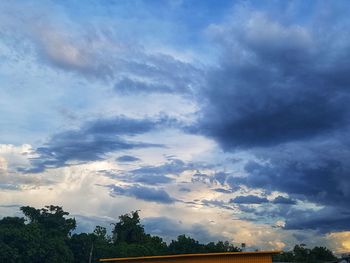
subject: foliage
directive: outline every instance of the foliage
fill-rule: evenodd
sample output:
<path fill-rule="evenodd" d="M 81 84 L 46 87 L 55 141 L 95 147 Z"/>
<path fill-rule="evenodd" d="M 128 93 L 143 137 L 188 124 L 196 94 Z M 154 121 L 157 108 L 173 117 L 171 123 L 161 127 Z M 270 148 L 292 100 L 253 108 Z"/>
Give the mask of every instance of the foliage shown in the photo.
<path fill-rule="evenodd" d="M 228 242 L 220 241 L 216 243 L 201 244 L 197 240 L 185 235 L 180 235 L 168 245 L 164 242 L 162 238 L 145 233 L 138 211 L 133 212 L 119 216 L 119 221 L 115 223 L 110 237 L 105 227 L 97 226 L 92 233 L 71 233 L 76 227 L 75 219 L 69 217 L 69 213 L 64 211 L 62 207 L 50 205 L 40 209 L 27 206 L 20 208 L 25 217 L 5 217 L 0 220 L 0 262 L 17 263 L 27 262 L 42 263 L 48 262 L 52 263 L 89 262 L 90 258 L 94 262 L 98 262 L 98 258 L 109 257 L 121 257 L 191 253 L 239 252 L 241 250 Z M 307 248 L 303 245 L 296 245 L 292 251 L 283 253 L 274 258 L 279 261 L 300 262 L 319 262 L 333 260 L 334 256 L 331 251 L 324 247 Z"/>
<path fill-rule="evenodd" d="M 127 214 L 119 216 L 119 222 L 116 223 L 112 232 L 113 234 L 115 243 L 120 243 L 124 242 L 128 244 L 133 244 L 142 243 L 146 240 L 146 235 L 143 227 L 140 222 L 140 218 L 137 210 L 128 214 Z"/>
<path fill-rule="evenodd" d="M 312 249 L 306 248 L 306 244 L 302 244 L 298 245 L 295 245 L 292 251 L 284 252 L 279 255 L 275 255 L 274 257 L 274 261 L 286 262 L 315 263 L 327 262 L 336 260 L 336 258 L 330 250 L 325 247 L 317 247 L 317 246 Z"/>
<path fill-rule="evenodd" d="M 61 207 L 55 206 L 49 206 L 39 210 L 29 206 L 20 208 L 27 219 L 15 217 L 6 217 L 0 220 L 0 262 L 72 262 L 74 256 L 68 245 L 70 235 L 71 231 L 75 229 L 76 224 L 74 219 L 64 217 L 69 214 L 63 211 Z"/>

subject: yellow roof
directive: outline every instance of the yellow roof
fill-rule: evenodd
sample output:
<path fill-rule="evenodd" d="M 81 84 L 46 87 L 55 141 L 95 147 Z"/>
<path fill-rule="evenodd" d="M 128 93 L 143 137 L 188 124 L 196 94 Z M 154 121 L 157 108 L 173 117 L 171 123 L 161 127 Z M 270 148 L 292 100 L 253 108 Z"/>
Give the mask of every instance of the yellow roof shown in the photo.
<path fill-rule="evenodd" d="M 278 254 L 282 252 L 280 251 L 256 251 L 254 252 L 232 252 L 212 253 L 192 254 L 180 254 L 174 255 L 154 256 L 135 257 L 123 258 L 112 258 L 100 259 L 101 262 L 116 261 L 138 260 L 153 259 L 167 259 L 174 258 L 193 257 L 214 256 L 223 256 L 244 255 L 265 254 Z"/>

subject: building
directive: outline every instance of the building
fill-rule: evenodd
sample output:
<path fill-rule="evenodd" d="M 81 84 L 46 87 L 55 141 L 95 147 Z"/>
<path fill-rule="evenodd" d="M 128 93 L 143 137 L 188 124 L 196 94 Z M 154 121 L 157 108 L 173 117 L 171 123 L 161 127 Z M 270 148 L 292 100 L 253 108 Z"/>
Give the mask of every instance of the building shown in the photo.
<path fill-rule="evenodd" d="M 118 258 L 100 259 L 100 262 L 109 262 L 132 263 L 164 263 L 162 262 L 171 263 L 194 263 L 198 262 L 205 263 L 272 263 L 272 255 L 280 253 L 279 251 L 260 251 L 258 252 L 234 252 L 218 253 L 196 254 L 183 254 L 177 255 L 155 256 L 140 257 L 126 258 Z"/>

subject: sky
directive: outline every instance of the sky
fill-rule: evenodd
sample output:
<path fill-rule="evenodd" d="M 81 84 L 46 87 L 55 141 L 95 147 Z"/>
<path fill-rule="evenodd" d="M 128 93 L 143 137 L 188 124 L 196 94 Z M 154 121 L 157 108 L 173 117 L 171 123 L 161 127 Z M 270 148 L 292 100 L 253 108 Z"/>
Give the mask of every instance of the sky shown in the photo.
<path fill-rule="evenodd" d="M 141 209 L 142 222 L 148 233 L 161 236 L 168 242 L 185 233 L 203 242 L 227 240 L 237 245 L 246 242 L 248 249 L 290 249 L 296 244 L 304 243 L 310 247 L 324 245 L 338 253 L 350 251 L 350 32 L 350 1 L 262 1 L 132 0 L 71 0 L 15 1 L 0 1 L 0 216 L 20 216 L 19 207 L 25 204 L 39 208 L 50 204 L 63 206 L 78 222 L 78 231 L 91 231 L 95 225 L 107 226 L 122 214 Z"/>

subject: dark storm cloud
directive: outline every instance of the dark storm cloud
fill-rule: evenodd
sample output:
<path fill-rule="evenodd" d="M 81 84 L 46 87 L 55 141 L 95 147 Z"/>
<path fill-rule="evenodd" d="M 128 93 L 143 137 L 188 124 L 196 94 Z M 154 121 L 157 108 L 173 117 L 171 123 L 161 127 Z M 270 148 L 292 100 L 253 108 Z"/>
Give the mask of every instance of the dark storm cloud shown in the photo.
<path fill-rule="evenodd" d="M 78 130 L 70 130 L 56 134 L 43 146 L 36 149 L 36 153 L 40 156 L 32 160 L 32 168 L 26 171 L 32 173 L 41 172 L 50 167 L 59 167 L 67 165 L 71 161 L 80 161 L 84 162 L 89 161 L 100 160 L 106 154 L 114 151 L 150 147 L 162 147 L 161 145 L 148 143 L 128 141 L 120 137 L 125 135 L 132 136 L 148 132 L 160 126 L 165 121 L 163 120 L 130 119 L 122 116 L 109 119 L 99 119 L 94 121 L 90 121 L 84 124 Z"/>
<path fill-rule="evenodd" d="M 203 133 L 216 139 L 225 149 L 244 148 L 275 145 L 280 143 L 312 138 L 317 135 L 326 133 L 348 124 L 350 91 L 349 92 L 350 76 L 346 72 L 350 70 L 350 63 L 346 60 L 350 39 L 341 39 L 347 43 L 338 43 L 339 47 L 335 46 L 336 39 L 328 40 L 311 28 L 304 28 L 297 26 L 286 26 L 278 23 L 261 14 L 250 14 L 249 18 L 240 24 L 226 25 L 213 27 L 212 33 L 224 50 L 220 68 L 208 74 L 208 80 L 203 99 L 201 116 L 198 129 Z M 321 29 L 327 32 L 328 28 Z"/>
<path fill-rule="evenodd" d="M 299 230 L 310 229 L 316 230 L 320 232 L 325 233 L 337 231 L 350 231 L 350 211 L 345 212 L 341 210 L 332 208 L 324 208 L 318 211 L 307 210 L 305 211 L 297 211 L 291 214 L 291 216 L 287 218 L 286 222 L 285 229 L 295 229 Z"/>
<path fill-rule="evenodd" d="M 261 197 L 253 195 L 250 195 L 246 196 L 238 196 L 230 200 L 230 203 L 243 204 L 258 204 L 267 203 L 269 202 L 267 198 L 263 197 Z"/>
<path fill-rule="evenodd" d="M 281 146 L 270 149 L 270 151 L 261 153 L 261 156 L 270 162 L 264 164 L 255 162 L 251 162 L 246 165 L 245 170 L 249 173 L 247 177 L 235 180 L 250 187 L 261 188 L 272 191 L 276 190 L 287 193 L 292 197 L 303 199 L 323 205 L 340 206 L 346 209 L 350 209 L 349 205 L 350 201 L 349 179 L 350 171 L 349 159 L 350 153 L 349 140 L 345 138 L 334 138 L 322 143 L 316 142 L 303 143 L 297 146 L 297 144 Z"/>
<path fill-rule="evenodd" d="M 296 210 L 291 209 L 297 200 L 315 203 L 338 212 L 339 222 L 332 213 L 323 213 L 320 220 L 311 220 L 311 214 L 317 218 L 320 214 L 310 211 L 310 223 L 301 220 L 287 221 L 287 227 L 296 229 L 317 228 L 327 231 L 348 229 L 346 221 L 350 208 L 350 142 L 348 138 L 350 121 L 350 63 L 348 58 L 350 54 L 350 38 L 348 32 L 349 21 L 348 16 L 338 16 L 332 13 L 334 11 L 330 5 L 326 16 L 324 11 L 310 15 L 307 22 L 302 26 L 286 21 L 275 21 L 269 14 L 250 10 L 235 14 L 235 19 L 225 24 L 211 26 L 208 34 L 214 37 L 222 51 L 222 55 L 219 67 L 207 73 L 207 84 L 200 97 L 200 117 L 195 131 L 215 139 L 225 151 L 246 150 L 257 158 L 245 166 L 246 178 L 240 178 L 229 176 L 220 181 L 230 186 L 232 190 L 243 185 L 268 192 L 277 191 L 289 194 L 290 200 L 280 197 L 268 203 L 280 208 L 272 209 L 269 214 L 259 211 L 261 217 L 267 216 L 298 217 Z M 254 208 L 247 207 L 247 212 L 259 216 Z M 350 4 L 344 3 L 349 10 Z M 326 227 L 327 221 L 331 227 Z"/>
<path fill-rule="evenodd" d="M 261 216 L 269 216 L 274 215 L 286 218 L 287 228 L 300 229 L 312 228 L 324 232 L 335 230 L 349 230 L 350 226 L 346 221 L 350 212 L 350 181 L 349 177 L 350 173 L 349 157 L 350 155 L 349 140 L 338 134 L 338 135 L 328 139 L 320 138 L 321 141 L 315 141 L 303 142 L 299 144 L 295 143 L 264 149 L 255 153 L 262 159 L 266 161 L 261 163 L 255 162 L 250 162 L 244 167 L 248 175 L 243 178 L 233 178 L 227 181 L 234 186 L 242 184 L 252 188 L 260 188 L 267 192 L 276 191 L 287 193 L 291 198 L 286 198 L 279 196 L 271 202 L 279 206 L 279 210 L 270 211 L 270 214 L 261 214 Z M 297 199 L 301 201 L 316 203 L 326 208 L 318 212 L 311 210 L 305 212 L 289 208 L 295 204 Z M 281 210 L 283 206 L 288 206 L 287 210 Z"/>
<path fill-rule="evenodd" d="M 169 195 L 165 190 L 156 188 L 143 186 L 139 185 L 135 185 L 122 187 L 113 185 L 109 185 L 111 186 L 107 186 L 111 189 L 111 194 L 114 195 L 122 195 L 136 198 L 141 200 L 159 203 L 168 204 L 174 203 L 176 200 Z"/>
<path fill-rule="evenodd" d="M 318 211 L 300 206 L 298 206 L 291 202 L 287 203 L 276 203 L 273 201 L 268 202 L 264 202 L 260 204 L 251 204 L 247 203 L 237 204 L 236 208 L 243 213 L 238 214 L 240 218 L 245 220 L 262 223 L 267 223 L 275 226 L 277 220 L 283 220 L 288 227 L 288 229 L 301 229 L 303 226 L 303 224 L 307 225 L 306 220 L 312 219 L 310 217 L 318 218 L 320 214 Z M 319 231 L 326 232 L 332 229 L 330 228 L 326 228 L 325 225 L 315 225 L 309 229 L 316 229 Z M 338 216 L 334 215 L 332 220 Z"/>

